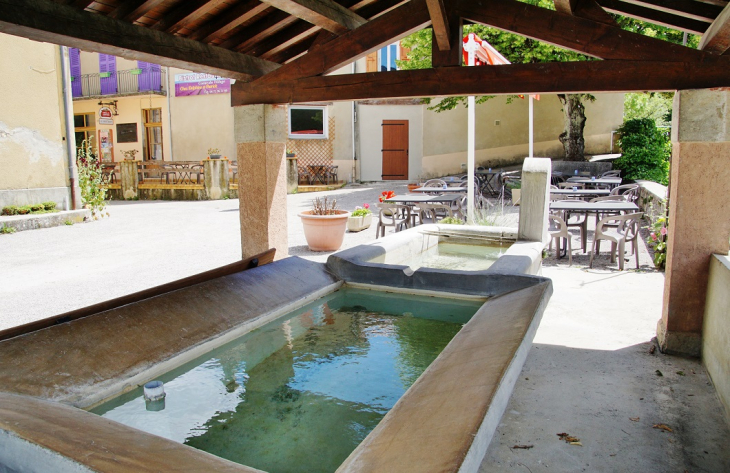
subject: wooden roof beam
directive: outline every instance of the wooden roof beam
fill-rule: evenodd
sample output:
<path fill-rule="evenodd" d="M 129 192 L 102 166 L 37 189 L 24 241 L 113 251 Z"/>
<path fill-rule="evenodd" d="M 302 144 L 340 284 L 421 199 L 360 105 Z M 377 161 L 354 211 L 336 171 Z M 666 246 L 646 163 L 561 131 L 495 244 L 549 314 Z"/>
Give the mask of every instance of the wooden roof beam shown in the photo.
<path fill-rule="evenodd" d="M 656 10 L 617 0 L 597 0 L 600 5 L 607 11 L 617 14 L 633 18 L 690 33 L 702 35 L 709 25 L 705 22 Z"/>
<path fill-rule="evenodd" d="M 0 0 L 0 32 L 28 38 L 37 41 L 61 44 L 89 51 L 103 53 L 201 72 L 210 73 L 244 81 L 263 75 L 276 69 L 279 65 L 268 61 L 163 33 L 97 14 L 58 4 L 48 0 Z"/>
<path fill-rule="evenodd" d="M 432 67 L 446 67 L 459 66 L 462 64 L 463 26 L 462 20 L 457 12 L 452 7 L 448 12 L 448 22 L 451 47 L 449 50 L 441 50 L 436 47 L 432 47 Z M 432 45 L 437 43 L 435 27 L 432 32 Z"/>
<path fill-rule="evenodd" d="M 203 25 L 187 37 L 193 40 L 198 40 L 205 43 L 209 43 L 263 12 L 263 11 L 270 7 L 257 0 L 248 0 L 236 5 L 229 9 L 224 11 L 211 21 Z"/>
<path fill-rule="evenodd" d="M 128 0 L 123 3 L 114 11 L 108 16 L 111 18 L 123 20 L 133 23 L 161 4 L 165 0 Z"/>
<path fill-rule="evenodd" d="M 224 0 L 193 0 L 178 4 L 169 11 L 156 23 L 151 26 L 151 28 L 160 31 L 164 31 L 168 33 L 174 34 L 194 18 L 204 14 L 220 4 Z"/>
<path fill-rule="evenodd" d="M 623 0 L 624 2 L 667 13 L 682 16 L 687 18 L 710 23 L 719 15 L 722 10 L 720 6 L 693 0 Z"/>
<path fill-rule="evenodd" d="M 613 17 L 600 7 L 595 0 L 554 0 L 556 11 L 593 20 L 602 23 L 613 26 L 618 26 Z"/>
<path fill-rule="evenodd" d="M 236 83 L 232 88 L 232 105 L 303 103 L 354 100 L 373 98 L 400 98 L 481 95 L 659 91 L 730 86 L 730 57 L 715 56 L 702 62 L 628 61 L 624 60 L 518 64 L 483 67 L 458 67 L 309 77 L 276 83 Z"/>
<path fill-rule="evenodd" d="M 512 0 L 492 0 L 488 3 L 480 3 L 467 0 L 457 0 L 457 12 L 463 18 L 571 50 L 602 59 L 614 59 L 660 61 L 692 61 L 701 60 L 705 55 L 699 51 L 658 39 L 627 31 L 609 25 Z"/>
<path fill-rule="evenodd" d="M 451 49 L 451 32 L 449 26 L 449 18 L 443 0 L 426 0 L 426 2 L 431 20 L 434 35 L 435 43 L 440 51 L 447 51 Z"/>
<path fill-rule="evenodd" d="M 720 54 L 726 54 L 730 48 L 730 4 L 728 4 L 707 30 L 701 39 L 698 49 Z"/>
<path fill-rule="evenodd" d="M 336 41 L 331 41 L 311 50 L 305 55 L 290 62 L 279 69 L 257 80 L 256 82 L 278 81 L 329 73 L 367 54 L 423 28 L 430 24 L 430 18 L 424 0 L 412 0 L 370 21 L 363 26 L 339 36 Z"/>
<path fill-rule="evenodd" d="M 331 0 L 260 0 L 268 4 L 319 27 L 336 34 L 340 34 L 348 30 L 352 30 L 368 22 L 356 13 Z"/>

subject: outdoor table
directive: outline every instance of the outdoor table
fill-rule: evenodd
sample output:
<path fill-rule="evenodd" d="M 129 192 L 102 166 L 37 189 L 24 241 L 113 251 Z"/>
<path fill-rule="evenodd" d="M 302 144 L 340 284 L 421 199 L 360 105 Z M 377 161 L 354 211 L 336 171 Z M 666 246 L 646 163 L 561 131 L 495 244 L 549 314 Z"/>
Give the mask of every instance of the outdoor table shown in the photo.
<path fill-rule="evenodd" d="M 574 190 L 572 189 L 566 188 L 564 189 L 551 189 L 549 194 L 556 195 L 565 196 L 566 198 L 575 197 L 595 197 L 606 196 L 610 195 L 611 190 L 607 189 L 578 189 Z"/>
<path fill-rule="evenodd" d="M 581 183 L 591 185 L 600 185 L 607 186 L 611 188 L 615 187 L 621 184 L 622 180 L 620 177 L 614 178 L 595 178 L 575 177 L 571 177 L 566 181 L 570 182 Z"/>
<path fill-rule="evenodd" d="M 464 187 L 449 187 L 445 188 L 433 187 L 421 187 L 414 189 L 410 192 L 425 193 L 466 193 L 468 188 Z"/>
<path fill-rule="evenodd" d="M 634 203 L 626 201 L 605 200 L 596 202 L 574 201 L 555 201 L 550 203 L 550 210 L 565 212 L 576 213 L 611 212 L 636 212 L 639 210 L 638 206 Z M 586 249 L 587 231 L 582 231 L 582 248 Z"/>
<path fill-rule="evenodd" d="M 498 195 L 500 191 L 499 192 L 494 186 L 499 184 L 499 179 L 498 179 L 502 172 L 500 171 L 482 171 L 476 170 L 475 175 L 480 183 L 480 190 L 485 191 L 491 195 Z"/>
<path fill-rule="evenodd" d="M 463 215 L 460 202 L 463 196 L 459 194 L 451 194 L 437 195 L 437 196 L 418 194 L 412 194 L 398 195 L 383 201 L 386 203 L 390 203 L 410 205 L 415 205 L 421 203 L 441 203 L 449 205 L 456 203 L 457 209 L 457 213 L 461 216 Z"/>
<path fill-rule="evenodd" d="M 308 166 L 312 179 L 312 184 L 315 180 L 320 182 L 323 184 L 327 184 L 327 172 L 328 166 L 322 165 L 310 165 Z"/>

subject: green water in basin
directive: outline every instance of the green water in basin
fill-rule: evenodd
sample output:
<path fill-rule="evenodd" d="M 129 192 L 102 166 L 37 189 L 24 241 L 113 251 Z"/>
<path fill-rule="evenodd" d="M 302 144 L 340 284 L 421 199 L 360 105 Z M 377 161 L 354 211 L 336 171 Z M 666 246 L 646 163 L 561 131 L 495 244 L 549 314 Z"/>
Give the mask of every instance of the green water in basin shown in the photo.
<path fill-rule="evenodd" d="M 512 242 L 495 242 L 487 244 L 440 243 L 427 251 L 419 254 L 402 263 L 415 270 L 421 267 L 465 271 L 479 271 L 488 269 L 499 257 L 503 255 Z"/>
<path fill-rule="evenodd" d="M 345 288 L 274 321 L 159 378 L 165 382 L 165 409 L 158 411 L 147 411 L 141 388 L 95 408 L 92 412 L 133 427 L 180 442 L 230 460 L 272 473 L 299 472 L 333 472 L 366 436 L 484 302 L 478 301 L 427 297 Z"/>

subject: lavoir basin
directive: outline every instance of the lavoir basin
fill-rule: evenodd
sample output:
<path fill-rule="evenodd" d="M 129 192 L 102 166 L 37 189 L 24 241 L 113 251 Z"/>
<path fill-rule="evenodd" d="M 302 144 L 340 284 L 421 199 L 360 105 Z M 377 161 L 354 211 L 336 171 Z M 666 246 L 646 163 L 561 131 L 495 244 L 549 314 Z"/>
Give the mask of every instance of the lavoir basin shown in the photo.
<path fill-rule="evenodd" d="M 251 269 L 209 278 L 198 278 L 165 292 L 147 294 L 78 319 L 62 316 L 51 326 L 14 334 L 0 342 L 0 470 L 38 472 L 130 472 L 176 471 L 217 472 L 296 471 L 300 453 L 283 451 L 281 443 L 298 444 L 315 453 L 317 469 L 303 467 L 307 471 L 388 471 L 409 472 L 476 471 L 503 413 L 552 290 L 549 280 L 536 276 L 495 271 L 496 262 L 487 271 L 463 272 L 422 268 L 407 275 L 399 268 L 365 266 L 351 274 L 339 265 L 325 265 L 291 257 Z M 148 411 L 139 396 L 139 386 L 156 379 L 166 382 L 165 410 Z M 254 441 L 245 459 L 226 454 L 227 430 Z M 283 440 L 260 441 L 268 431 Z M 139 417 L 142 423 L 131 427 L 124 418 Z M 432 311 L 441 303 L 460 310 Z M 319 411 L 329 402 L 334 410 Z"/>
<path fill-rule="evenodd" d="M 334 472 L 355 448 L 373 429 L 483 303 L 485 299 L 449 299 L 389 293 L 345 287 L 245 335 L 180 368 L 159 377 L 165 387 L 164 410 L 148 410 L 141 387 L 91 411 L 123 424 L 186 444 L 232 461 L 273 473 Z"/>

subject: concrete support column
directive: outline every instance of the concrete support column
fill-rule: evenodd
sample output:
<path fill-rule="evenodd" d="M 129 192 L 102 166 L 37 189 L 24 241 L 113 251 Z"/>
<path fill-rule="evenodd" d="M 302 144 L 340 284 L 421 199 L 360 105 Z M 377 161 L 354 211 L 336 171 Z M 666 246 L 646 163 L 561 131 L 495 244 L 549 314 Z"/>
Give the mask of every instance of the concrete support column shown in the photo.
<path fill-rule="evenodd" d="M 285 106 L 260 105 L 234 106 L 234 134 L 237 145 L 237 151 L 242 251 L 242 257 L 247 258 L 271 248 L 276 248 L 276 260 L 288 255 L 286 186 L 287 180 L 285 151 L 288 126 Z"/>
<path fill-rule="evenodd" d="M 294 156 L 291 157 L 287 156 L 287 193 L 291 194 L 296 192 L 298 188 L 298 183 L 299 179 L 298 172 L 298 167 L 297 158 Z"/>
<path fill-rule="evenodd" d="M 673 108 L 672 147 L 667 258 L 662 319 L 658 322 L 657 335 L 662 352 L 699 357 L 710 262 L 713 253 L 728 254 L 730 232 L 730 89 L 718 90 L 701 89 L 679 91 L 675 96 Z"/>
<path fill-rule="evenodd" d="M 206 198 L 210 200 L 217 200 L 227 197 L 229 193 L 229 166 L 230 164 L 228 159 L 207 159 L 203 161 L 204 171 L 204 185 Z"/>
<path fill-rule="evenodd" d="M 548 217 L 550 197 L 551 162 L 550 158 L 526 158 L 523 163 L 519 218 L 518 235 L 519 240 L 538 241 L 548 244 Z"/>
<path fill-rule="evenodd" d="M 138 171 L 138 161 L 126 159 L 120 162 L 121 179 L 120 179 L 122 195 L 124 199 L 133 199 L 138 197 L 138 186 L 139 182 Z"/>

